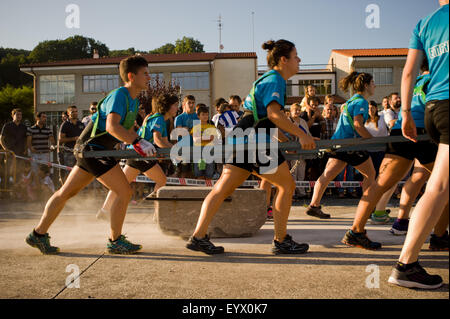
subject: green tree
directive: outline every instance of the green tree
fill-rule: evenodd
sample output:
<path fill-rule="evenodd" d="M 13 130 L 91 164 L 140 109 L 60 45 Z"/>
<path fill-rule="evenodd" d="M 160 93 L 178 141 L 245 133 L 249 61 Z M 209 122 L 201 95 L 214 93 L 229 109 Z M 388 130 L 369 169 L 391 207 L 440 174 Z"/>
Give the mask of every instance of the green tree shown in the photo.
<path fill-rule="evenodd" d="M 34 63 L 45 62 L 51 62 L 65 60 L 88 58 L 92 58 L 94 50 L 97 49 L 100 56 L 109 56 L 109 48 L 104 44 L 91 38 L 87 38 L 79 35 L 71 37 L 64 40 L 53 40 L 40 42 L 32 51 L 29 56 L 30 61 Z"/>
<path fill-rule="evenodd" d="M 9 84 L 13 86 L 18 87 L 24 85 L 33 86 L 33 78 L 29 75 L 20 71 L 19 65 L 28 63 L 28 57 L 22 53 L 18 55 L 14 55 L 11 53 L 7 53 L 4 57 L 0 59 L 0 88 L 4 87 Z"/>
<path fill-rule="evenodd" d="M 158 48 L 148 52 L 151 54 L 171 54 L 175 53 L 175 45 L 170 43 L 168 43 Z"/>
<path fill-rule="evenodd" d="M 175 53 L 179 54 L 180 53 L 200 53 L 204 52 L 204 47 L 202 43 L 201 42 L 190 37 L 183 37 L 182 39 L 178 39 L 175 44 Z"/>
<path fill-rule="evenodd" d="M 21 108 L 22 110 L 24 120 L 27 119 L 33 122 L 33 115 L 34 95 L 32 87 L 24 86 L 19 88 L 15 88 L 11 85 L 7 85 L 7 86 L 0 90 L 0 121 L 2 125 L 7 122 L 11 120 L 11 110 L 15 108 Z"/>

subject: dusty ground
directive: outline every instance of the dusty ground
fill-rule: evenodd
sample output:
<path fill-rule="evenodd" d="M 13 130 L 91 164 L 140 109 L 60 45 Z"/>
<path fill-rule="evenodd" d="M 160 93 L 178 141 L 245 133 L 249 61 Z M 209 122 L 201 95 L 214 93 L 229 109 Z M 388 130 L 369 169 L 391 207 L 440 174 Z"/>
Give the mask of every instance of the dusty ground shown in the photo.
<path fill-rule="evenodd" d="M 106 223 L 96 220 L 95 213 L 101 204 L 80 195 L 70 201 L 50 230 L 51 243 L 59 247 L 63 253 L 57 256 L 45 256 L 25 243 L 24 239 L 37 223 L 41 215 L 43 204 L 25 205 L 20 203 L 0 202 L 0 298 L 193 298 L 277 298 L 281 299 L 328 298 L 338 299 L 342 298 L 449 299 L 449 252 L 431 252 L 425 242 L 420 259 L 423 266 L 431 273 L 441 275 L 446 285 L 435 291 L 412 290 L 389 285 L 387 281 L 392 268 L 399 255 L 404 237 L 395 237 L 388 232 L 389 226 L 367 226 L 370 239 L 383 243 L 383 249 L 376 252 L 347 247 L 339 242 L 352 221 L 357 201 L 332 199 L 325 202 L 325 210 L 334 217 L 329 220 L 321 220 L 305 215 L 303 206 L 293 206 L 291 213 L 288 231 L 296 241 L 310 243 L 310 252 L 300 256 L 274 256 L 269 252 L 273 233 L 273 223 L 268 221 L 255 236 L 250 238 L 214 239 L 213 243 L 225 246 L 226 254 L 218 256 L 210 256 L 184 249 L 185 241 L 179 238 L 163 235 L 153 220 L 153 206 L 146 203 L 130 207 L 124 228 L 124 232 L 130 240 L 143 245 L 143 251 L 139 255 L 125 256 L 109 255 L 105 253 L 106 241 L 109 228 Z M 74 273 L 68 265 L 76 265 L 81 273 L 79 280 L 80 288 L 66 288 L 66 278 Z M 366 281 L 373 283 L 379 276 L 379 288 L 367 288 Z"/>

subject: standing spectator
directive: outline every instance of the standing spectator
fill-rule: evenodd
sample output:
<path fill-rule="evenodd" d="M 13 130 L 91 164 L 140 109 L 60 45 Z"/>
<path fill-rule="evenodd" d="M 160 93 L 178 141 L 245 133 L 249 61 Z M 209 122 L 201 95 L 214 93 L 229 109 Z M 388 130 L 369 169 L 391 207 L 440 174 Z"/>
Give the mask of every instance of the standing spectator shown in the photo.
<path fill-rule="evenodd" d="M 383 96 L 382 103 L 382 110 L 380 111 L 379 112 L 380 115 L 385 113 L 389 108 L 389 98 L 390 97 L 386 96 L 384 98 Z"/>
<path fill-rule="evenodd" d="M 22 112 L 20 108 L 16 108 L 11 111 L 12 121 L 5 124 L 2 129 L 0 136 L 0 143 L 3 148 L 7 151 L 13 152 L 16 155 L 22 156 L 26 155 L 26 143 L 27 127 L 21 123 L 22 119 Z M 4 177 L 8 180 L 13 174 L 12 170 L 13 166 L 11 165 L 12 161 L 9 161 L 5 164 L 8 165 L 7 171 L 9 175 Z M 16 172 L 20 172 L 21 170 L 22 161 L 18 161 L 16 164 Z"/>
<path fill-rule="evenodd" d="M 77 107 L 75 105 L 67 107 L 67 112 L 70 119 L 61 125 L 58 139 L 59 149 L 60 156 L 57 156 L 61 163 L 58 164 L 72 167 L 76 164 L 76 159 L 73 153 L 73 149 L 76 141 L 84 129 L 84 124 L 78 120 L 78 112 Z M 68 173 L 64 170 L 60 168 L 60 180 L 62 184 L 63 184 Z"/>
<path fill-rule="evenodd" d="M 36 124 L 28 129 L 27 134 L 27 146 L 31 153 L 31 156 L 33 161 L 32 168 L 36 173 L 38 165 L 35 161 L 37 160 L 40 161 L 50 162 L 50 147 L 49 142 L 52 146 L 56 144 L 52 132 L 50 128 L 46 127 L 46 123 L 47 117 L 44 112 L 39 112 L 36 116 Z"/>
<path fill-rule="evenodd" d="M 197 111 L 197 114 L 200 120 L 200 124 L 195 125 L 190 133 L 193 135 L 194 146 L 204 146 L 212 144 L 217 137 L 217 134 L 215 126 L 208 123 L 209 115 L 209 111 L 208 107 L 204 106 L 200 106 Z M 215 163 L 206 163 L 202 158 L 199 163 L 194 163 L 194 174 L 196 178 L 212 179 L 215 167 Z"/>
<path fill-rule="evenodd" d="M 337 109 L 334 105 L 334 98 L 331 96 L 327 95 L 325 98 L 325 103 L 324 108 L 322 114 L 322 116 L 324 120 L 323 131 L 322 129 L 320 138 L 323 139 L 331 139 L 332 135 L 333 135 L 336 129 L 338 120 L 337 115 Z"/>
<path fill-rule="evenodd" d="M 92 118 L 93 114 L 97 112 L 97 108 L 98 102 L 95 101 L 90 104 L 90 108 L 89 109 L 90 115 L 86 116 L 82 119 L 82 123 L 83 123 L 85 127 L 92 121 Z"/>
<path fill-rule="evenodd" d="M 183 100 L 183 113 L 179 115 L 175 118 L 174 124 L 175 128 L 180 128 L 185 130 L 183 134 L 186 134 L 180 138 L 178 142 L 183 144 L 183 146 L 192 145 L 192 137 L 189 133 L 193 127 L 194 120 L 199 120 L 197 115 L 195 112 L 195 97 L 191 95 L 187 95 Z M 189 178 L 193 176 L 192 167 L 192 163 L 184 163 L 182 162 L 177 165 L 177 173 L 178 177 Z"/>
<path fill-rule="evenodd" d="M 398 93 L 394 92 L 389 95 L 389 108 L 385 111 L 384 118 L 386 124 L 389 130 L 394 126 L 398 118 L 398 116 L 401 106 L 401 101 L 400 97 Z"/>
<path fill-rule="evenodd" d="M 307 122 L 301 118 L 300 119 L 301 108 L 300 104 L 295 103 L 290 106 L 290 115 L 289 119 L 307 134 L 310 135 Z M 296 165 L 297 165 L 292 174 L 295 181 L 305 181 L 306 160 L 300 157 L 298 160 L 293 160 L 289 162 L 290 169 Z M 296 188 L 294 194 L 294 199 L 301 199 L 306 197 L 305 188 Z M 294 140 L 299 141 L 298 137 L 295 137 Z"/>
<path fill-rule="evenodd" d="M 302 111 L 305 111 L 309 105 L 308 99 L 311 97 L 315 97 L 316 95 L 316 87 L 313 85 L 308 85 L 305 91 L 305 95 L 300 104 L 302 108 Z"/>
<path fill-rule="evenodd" d="M 300 117 L 306 121 L 312 136 L 315 137 L 320 138 L 321 134 L 323 118 L 320 111 L 319 107 L 320 101 L 318 97 L 314 96 L 308 99 L 306 108 L 302 113 L 301 111 Z"/>
<path fill-rule="evenodd" d="M 225 103 L 226 103 L 226 100 L 223 98 L 219 98 L 214 102 L 215 110 L 216 108 L 216 113 L 212 118 L 213 125 L 214 124 L 217 128 L 217 123 L 219 118 L 221 114 L 220 110 L 220 106 Z"/>
<path fill-rule="evenodd" d="M 374 101 L 369 101 L 369 116 L 365 124 L 366 128 L 373 137 L 381 137 L 389 135 L 388 129 L 384 120 L 383 114 L 379 115 L 378 112 L 377 103 Z M 382 149 L 377 150 L 373 150 L 369 152 L 373 162 L 376 174 L 379 170 L 379 168 L 384 157 L 385 152 L 384 151 L 385 147 L 380 148 Z"/>
<path fill-rule="evenodd" d="M 301 112 L 300 117 L 307 122 L 309 130 L 312 136 L 318 139 L 320 139 L 323 126 L 324 120 L 318 107 L 320 102 L 319 97 L 313 96 L 308 99 L 308 103 L 305 111 Z M 321 160 L 318 158 L 305 160 L 307 164 L 306 169 L 308 180 L 317 180 L 322 173 L 320 166 Z"/>
<path fill-rule="evenodd" d="M 220 106 L 220 114 L 221 114 L 218 119 L 216 127 L 218 128 L 221 133 L 223 139 L 231 132 L 236 125 L 238 121 L 239 116 L 237 112 L 233 110 L 232 111 L 232 107 L 229 104 L 225 103 Z"/>
<path fill-rule="evenodd" d="M 231 107 L 231 109 L 237 113 L 239 118 L 241 118 L 244 113 L 240 108 L 242 103 L 242 99 L 237 95 L 231 95 L 228 103 Z"/>

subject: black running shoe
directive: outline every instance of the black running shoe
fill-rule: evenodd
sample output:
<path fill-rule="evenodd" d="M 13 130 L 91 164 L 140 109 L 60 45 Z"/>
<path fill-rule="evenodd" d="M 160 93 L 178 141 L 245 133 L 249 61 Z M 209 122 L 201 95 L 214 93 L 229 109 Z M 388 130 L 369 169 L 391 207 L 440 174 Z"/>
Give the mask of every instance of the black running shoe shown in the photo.
<path fill-rule="evenodd" d="M 281 243 L 275 240 L 273 242 L 272 248 L 272 252 L 275 254 L 303 254 L 307 252 L 309 248 L 309 245 L 305 243 L 304 244 L 300 244 L 293 241 L 291 236 L 287 234 L 284 239 Z"/>
<path fill-rule="evenodd" d="M 372 250 L 376 250 L 381 249 L 382 246 L 381 243 L 376 242 L 372 242 L 367 236 L 366 234 L 366 230 L 362 233 L 355 233 L 351 230 L 348 230 L 342 240 L 342 243 L 346 244 L 346 245 L 365 249 Z"/>
<path fill-rule="evenodd" d="M 191 236 L 187 244 L 186 243 L 186 248 L 196 251 L 201 251 L 205 253 L 210 255 L 215 254 L 219 254 L 224 253 L 224 248 L 220 246 L 216 246 L 209 240 L 209 236 L 205 234 L 205 238 L 198 239 L 193 236 Z"/>
<path fill-rule="evenodd" d="M 308 206 L 308 208 L 306 212 L 307 215 L 319 218 L 320 219 L 330 219 L 331 216 L 330 215 L 325 213 L 321 210 L 321 206 L 318 207 Z"/>
<path fill-rule="evenodd" d="M 446 231 L 444 235 L 440 237 L 439 237 L 434 234 L 431 235 L 429 247 L 430 250 L 439 251 L 449 251 L 449 235 L 447 231 Z"/>
<path fill-rule="evenodd" d="M 436 289 L 442 286 L 443 282 L 442 278 L 438 275 L 430 275 L 416 262 L 414 266 L 410 269 L 406 270 L 402 270 L 398 263 L 393 269 L 391 275 L 388 280 L 389 283 L 397 285 L 408 288 L 434 289 Z"/>

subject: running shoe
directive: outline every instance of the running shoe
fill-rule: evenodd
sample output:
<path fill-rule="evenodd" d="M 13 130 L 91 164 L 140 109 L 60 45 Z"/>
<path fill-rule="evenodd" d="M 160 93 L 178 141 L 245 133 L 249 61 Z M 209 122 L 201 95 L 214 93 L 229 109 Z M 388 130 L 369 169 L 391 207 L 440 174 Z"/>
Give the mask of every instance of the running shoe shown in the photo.
<path fill-rule="evenodd" d="M 41 251 L 42 254 L 55 254 L 59 253 L 60 249 L 57 247 L 51 246 L 50 243 L 49 239 L 51 238 L 47 233 L 41 237 L 39 236 L 35 236 L 33 232 L 31 232 L 26 238 L 25 240 L 27 244 L 28 244 L 32 247 L 37 248 Z"/>
<path fill-rule="evenodd" d="M 110 212 L 102 208 L 100 208 L 97 213 L 96 216 L 97 219 L 107 221 L 109 222 L 110 220 Z"/>
<path fill-rule="evenodd" d="M 401 235 L 406 235 L 408 230 L 409 220 L 410 219 L 396 219 L 390 230 L 390 233 L 394 235 L 400 236 Z"/>
<path fill-rule="evenodd" d="M 275 240 L 273 241 L 272 250 L 273 254 L 303 254 L 307 252 L 309 248 L 309 245 L 305 243 L 301 244 L 298 243 L 293 240 L 291 236 L 287 234 L 284 239 L 281 243 Z"/>
<path fill-rule="evenodd" d="M 317 207 L 312 207 L 314 206 L 309 205 L 307 210 L 306 213 L 307 215 L 315 217 L 322 219 L 328 219 L 331 217 L 330 215 L 325 213 L 321 210 L 321 206 Z"/>
<path fill-rule="evenodd" d="M 436 251 L 449 251 L 449 235 L 447 231 L 446 231 L 444 235 L 440 237 L 439 237 L 434 234 L 432 234 L 430 240 L 429 249 Z"/>
<path fill-rule="evenodd" d="M 381 243 L 375 242 L 373 242 L 367 237 L 367 233 L 366 229 L 363 233 L 355 233 L 351 230 L 348 230 L 345 235 L 341 242 L 349 246 L 350 246 L 371 250 L 376 250 L 381 249 L 382 246 Z"/>
<path fill-rule="evenodd" d="M 436 289 L 442 286 L 443 282 L 442 278 L 438 275 L 430 275 L 416 262 L 414 266 L 407 270 L 402 269 L 398 264 L 394 267 L 390 276 L 388 280 L 388 283 L 408 288 L 435 289 Z"/>
<path fill-rule="evenodd" d="M 137 245 L 132 243 L 126 239 L 126 236 L 122 235 L 120 235 L 118 239 L 114 241 L 109 240 L 107 244 L 107 249 L 109 253 L 114 254 L 125 254 L 123 255 L 133 254 L 137 252 L 142 249 L 142 245 Z"/>
<path fill-rule="evenodd" d="M 380 215 L 376 215 L 375 212 L 371 214 L 370 220 L 371 222 L 371 224 L 379 225 L 386 224 L 390 224 L 392 223 L 397 219 L 389 216 L 390 210 L 388 209 L 386 209 L 384 214 Z"/>
<path fill-rule="evenodd" d="M 205 235 L 205 237 L 200 239 L 198 239 L 193 236 L 190 237 L 188 243 L 186 244 L 186 248 L 196 251 L 201 251 L 209 255 L 218 254 L 224 253 L 224 248 L 221 246 L 215 246 L 210 240 L 208 235 Z"/>
<path fill-rule="evenodd" d="M 272 220 L 273 218 L 273 213 L 272 208 L 270 205 L 267 210 L 267 218 L 268 220 Z"/>

